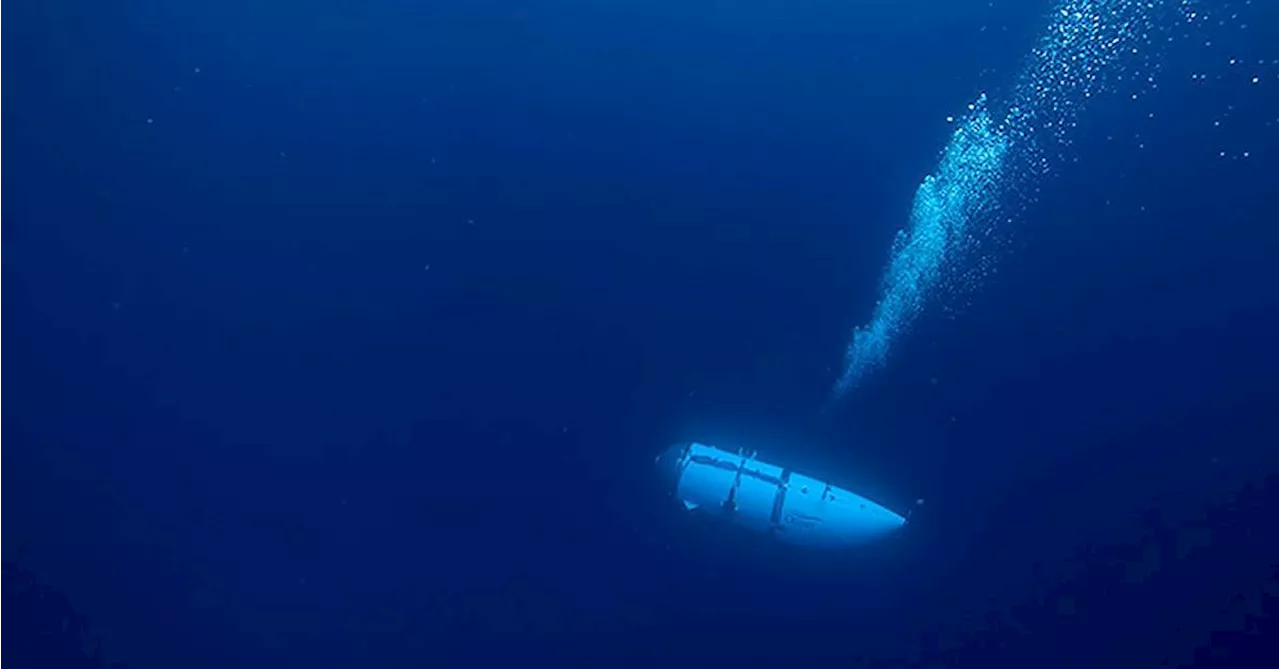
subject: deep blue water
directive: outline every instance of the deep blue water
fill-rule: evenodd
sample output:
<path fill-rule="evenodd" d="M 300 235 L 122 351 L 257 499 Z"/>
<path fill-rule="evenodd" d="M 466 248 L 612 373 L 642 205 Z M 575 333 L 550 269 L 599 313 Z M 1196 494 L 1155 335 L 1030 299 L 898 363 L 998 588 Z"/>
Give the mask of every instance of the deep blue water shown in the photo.
<path fill-rule="evenodd" d="M 312 2 L 18 0 L 5 30 L 4 333 L 9 391 L 4 413 L 4 648 L 13 667 L 89 666 L 37 640 L 74 608 L 106 658 L 135 668 L 204 667 L 1058 667 L 1273 666 L 1276 635 L 1275 269 L 1277 12 L 1269 3 L 1206 0 L 1159 15 L 1198 13 L 1141 43 L 1143 58 L 1117 64 L 1044 177 L 1027 183 L 989 255 L 995 270 L 964 297 L 929 305 L 878 371 L 835 407 L 825 406 L 850 331 L 871 313 L 893 237 L 964 107 L 979 92 L 1008 90 L 1055 7 L 1050 1 L 667 2 L 317 0 Z M 666 444 L 691 438 L 743 443 L 837 477 L 914 516 L 902 535 L 860 550 L 806 554 L 680 516 L 658 486 L 650 461 Z M 37 601 L 21 578 L 62 594 Z"/>

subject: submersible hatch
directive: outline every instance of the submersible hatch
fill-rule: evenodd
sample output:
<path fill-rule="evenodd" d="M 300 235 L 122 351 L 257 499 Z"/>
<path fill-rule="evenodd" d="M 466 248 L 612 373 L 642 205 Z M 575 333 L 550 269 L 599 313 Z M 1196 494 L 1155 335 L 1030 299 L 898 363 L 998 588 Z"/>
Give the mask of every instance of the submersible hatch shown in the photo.
<path fill-rule="evenodd" d="M 683 507 L 691 512 L 725 517 L 735 524 L 791 544 L 818 547 L 836 547 L 866 543 L 893 533 L 905 524 L 905 518 L 864 497 L 786 468 L 756 460 L 754 452 L 732 452 L 697 442 L 686 442 L 671 446 L 655 458 L 655 462 Z"/>

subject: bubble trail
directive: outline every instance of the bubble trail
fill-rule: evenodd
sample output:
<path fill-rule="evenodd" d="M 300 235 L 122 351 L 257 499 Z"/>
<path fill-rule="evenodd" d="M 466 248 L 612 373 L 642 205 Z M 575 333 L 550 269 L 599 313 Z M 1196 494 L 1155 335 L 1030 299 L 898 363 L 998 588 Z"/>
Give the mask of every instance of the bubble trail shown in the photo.
<path fill-rule="evenodd" d="M 1050 15 L 1049 25 L 1014 84 L 1007 110 L 993 119 L 985 93 L 972 104 L 941 153 L 939 164 L 917 189 L 908 225 L 896 236 L 882 280 L 881 293 L 868 323 L 855 329 L 845 352 L 843 370 L 833 389 L 832 401 L 840 399 L 886 363 L 893 343 L 909 329 L 930 302 L 949 292 L 961 292 L 988 263 L 981 246 L 991 229 L 988 224 L 975 231 L 975 224 L 991 221 L 996 210 L 1008 205 L 1008 196 L 1025 191 L 1028 182 L 1047 172 L 1053 162 L 1050 147 L 1067 147 L 1081 106 L 1107 87 L 1106 67 L 1121 56 L 1136 57 L 1152 43 L 1150 18 L 1164 2 L 1124 0 L 1062 0 Z"/>
<path fill-rule="evenodd" d="M 882 293 L 868 325 L 855 331 L 847 350 L 844 371 L 836 386 L 836 395 L 840 396 L 859 383 L 866 374 L 884 364 L 891 342 L 899 332 L 917 317 L 929 293 L 940 280 L 944 261 L 955 256 L 968 238 L 966 226 L 992 205 L 1008 152 L 1008 139 L 1002 131 L 994 126 L 987 109 L 985 97 L 980 97 L 954 133 L 944 151 L 937 171 L 924 179 L 916 191 L 909 228 L 898 232 L 883 281 Z"/>

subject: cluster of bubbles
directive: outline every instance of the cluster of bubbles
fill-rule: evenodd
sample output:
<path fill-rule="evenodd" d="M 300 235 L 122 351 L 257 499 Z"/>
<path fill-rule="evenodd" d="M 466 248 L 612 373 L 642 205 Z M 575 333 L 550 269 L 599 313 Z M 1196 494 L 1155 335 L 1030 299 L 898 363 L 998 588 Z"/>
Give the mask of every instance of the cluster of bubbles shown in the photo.
<path fill-rule="evenodd" d="M 836 394 L 841 395 L 861 381 L 864 374 L 880 366 L 887 356 L 889 344 L 901 327 L 915 319 L 944 272 L 944 262 L 957 256 L 974 238 L 968 229 L 969 223 L 985 215 L 997 200 L 990 195 L 999 187 L 1009 148 L 1009 137 L 992 121 L 983 95 L 970 108 L 970 114 L 960 122 L 943 152 L 937 171 L 923 180 L 916 192 L 911 215 L 911 225 L 896 235 L 882 286 L 882 298 L 877 302 L 870 324 L 855 331 L 847 351 L 844 371 L 836 386 Z"/>
<path fill-rule="evenodd" d="M 843 369 L 832 394 L 838 400 L 886 362 L 892 344 L 915 321 L 926 306 L 948 292 L 969 290 L 986 272 L 991 260 L 982 250 L 995 234 L 998 222 L 1011 220 L 1012 200 L 1026 199 L 1036 179 L 1048 173 L 1070 145 L 1078 114 L 1091 98 L 1109 89 L 1114 74 L 1109 67 L 1118 58 L 1139 59 L 1134 70 L 1147 71 L 1153 85 L 1157 62 L 1153 27 L 1164 24 L 1170 10 L 1192 20 L 1196 15 L 1189 0 L 1061 0 L 1050 15 L 1048 26 L 1014 84 L 1004 112 L 993 114 L 985 94 L 971 105 L 942 152 L 938 166 L 918 187 L 908 226 L 897 234 L 883 278 L 880 297 L 867 324 L 854 330 L 845 354 Z"/>

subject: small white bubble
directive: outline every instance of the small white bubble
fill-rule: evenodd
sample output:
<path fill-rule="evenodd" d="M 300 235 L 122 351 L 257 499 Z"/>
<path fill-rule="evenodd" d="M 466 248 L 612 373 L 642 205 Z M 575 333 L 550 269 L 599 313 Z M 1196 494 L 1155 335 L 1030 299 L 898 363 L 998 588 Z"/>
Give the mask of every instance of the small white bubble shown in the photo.
<path fill-rule="evenodd" d="M 1255 76 L 1254 76 L 1251 81 L 1251 83 L 1255 84 L 1259 83 L 1259 77 Z"/>

